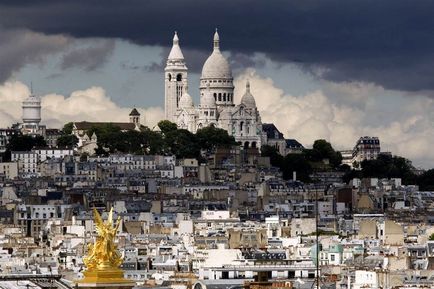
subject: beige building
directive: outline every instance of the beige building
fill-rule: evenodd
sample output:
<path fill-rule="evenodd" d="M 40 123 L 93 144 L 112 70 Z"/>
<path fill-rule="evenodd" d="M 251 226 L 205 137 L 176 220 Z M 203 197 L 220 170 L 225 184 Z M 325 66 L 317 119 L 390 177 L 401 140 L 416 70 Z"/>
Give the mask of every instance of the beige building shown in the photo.
<path fill-rule="evenodd" d="M 392 245 L 397 246 L 404 245 L 404 232 L 403 227 L 399 224 L 391 220 L 385 220 L 385 222 L 384 223 L 379 225 L 379 237 L 383 239 L 382 240 L 384 245 Z"/>
<path fill-rule="evenodd" d="M 265 228 L 261 229 L 247 228 L 231 228 L 226 232 L 228 232 L 229 246 L 230 249 L 245 248 L 254 248 L 256 249 L 261 248 L 265 248 L 268 244 L 267 230 Z"/>
<path fill-rule="evenodd" d="M 359 227 L 358 238 L 363 239 L 373 239 L 377 238 L 377 225 L 376 220 L 361 220 L 359 224 Z"/>
<path fill-rule="evenodd" d="M 17 177 L 18 177 L 18 163 L 16 162 L 2 162 L 4 163 L 0 163 L 0 175 L 4 175 L 6 179 L 13 179 Z"/>
<path fill-rule="evenodd" d="M 308 235 L 314 233 L 316 230 L 316 222 L 315 218 L 295 218 L 291 220 L 291 237 L 295 237 L 301 235 Z"/>

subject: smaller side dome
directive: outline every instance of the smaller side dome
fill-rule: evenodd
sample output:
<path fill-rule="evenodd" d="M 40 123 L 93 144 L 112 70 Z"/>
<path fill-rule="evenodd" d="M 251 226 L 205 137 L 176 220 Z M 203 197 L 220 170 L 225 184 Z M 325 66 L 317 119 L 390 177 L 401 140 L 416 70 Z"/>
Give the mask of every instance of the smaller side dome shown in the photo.
<path fill-rule="evenodd" d="M 179 103 L 179 107 L 182 108 L 190 108 L 194 107 L 194 105 L 192 97 L 188 94 L 187 89 L 188 91 L 188 87 L 187 86 L 184 93 L 181 97 Z"/>
<path fill-rule="evenodd" d="M 248 80 L 247 79 L 246 85 L 246 89 L 245 93 L 242 97 L 241 99 L 241 103 L 245 105 L 248 108 L 256 108 L 256 102 L 253 96 L 250 91 L 250 84 Z"/>
<path fill-rule="evenodd" d="M 212 108 L 216 107 L 215 99 L 214 98 L 210 90 L 210 85 L 211 84 L 207 83 L 207 88 L 204 94 L 201 98 L 201 102 L 200 103 L 202 107 L 207 107 Z"/>

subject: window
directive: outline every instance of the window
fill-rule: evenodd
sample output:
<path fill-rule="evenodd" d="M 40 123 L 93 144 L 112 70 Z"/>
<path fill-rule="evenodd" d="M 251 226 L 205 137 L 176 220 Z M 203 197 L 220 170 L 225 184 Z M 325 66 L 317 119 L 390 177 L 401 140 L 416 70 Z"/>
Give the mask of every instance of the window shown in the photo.
<path fill-rule="evenodd" d="M 330 260 L 333 261 L 335 261 L 335 255 L 333 254 L 330 255 Z"/>
<path fill-rule="evenodd" d="M 176 78 L 177 81 L 182 81 L 182 74 L 178 74 Z"/>

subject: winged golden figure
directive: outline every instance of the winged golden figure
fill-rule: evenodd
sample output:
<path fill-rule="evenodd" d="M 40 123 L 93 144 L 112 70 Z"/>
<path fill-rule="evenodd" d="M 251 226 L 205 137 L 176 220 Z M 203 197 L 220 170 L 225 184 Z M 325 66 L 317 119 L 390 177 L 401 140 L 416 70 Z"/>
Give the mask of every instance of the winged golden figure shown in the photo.
<path fill-rule="evenodd" d="M 97 235 L 95 243 L 88 244 L 88 255 L 83 259 L 88 271 L 117 269 L 122 263 L 122 257 L 118 250 L 115 240 L 120 223 L 120 218 L 119 216 L 114 225 L 113 220 L 113 208 L 111 208 L 107 221 L 104 222 L 97 210 L 94 207 L 94 219 Z"/>

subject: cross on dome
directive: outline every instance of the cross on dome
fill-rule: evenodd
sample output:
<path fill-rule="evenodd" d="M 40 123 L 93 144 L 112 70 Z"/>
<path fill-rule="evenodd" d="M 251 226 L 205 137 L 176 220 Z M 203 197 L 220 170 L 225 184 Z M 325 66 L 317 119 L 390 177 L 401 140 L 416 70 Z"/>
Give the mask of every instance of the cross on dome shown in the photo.
<path fill-rule="evenodd" d="M 214 37 L 214 50 L 219 50 L 219 40 L 220 42 L 218 31 L 216 27 Z"/>
<path fill-rule="evenodd" d="M 179 39 L 177 33 L 177 31 L 175 31 L 173 41 L 173 45 L 178 45 L 179 43 Z"/>

